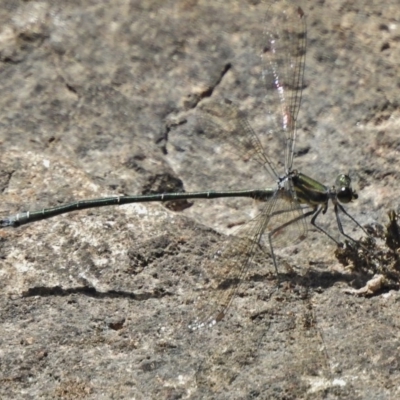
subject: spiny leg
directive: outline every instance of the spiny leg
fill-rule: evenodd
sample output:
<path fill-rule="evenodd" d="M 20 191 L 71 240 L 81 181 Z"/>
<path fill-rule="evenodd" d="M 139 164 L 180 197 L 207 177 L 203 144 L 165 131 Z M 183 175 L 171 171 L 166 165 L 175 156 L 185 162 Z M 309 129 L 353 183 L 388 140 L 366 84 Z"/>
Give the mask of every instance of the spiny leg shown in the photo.
<path fill-rule="evenodd" d="M 325 207 L 318 207 L 317 209 L 313 209 L 309 214 L 310 215 L 314 214 L 310 222 L 314 227 L 327 236 L 339 246 L 342 244 L 339 242 L 325 230 L 323 228 L 316 224 L 316 218 L 320 215 L 321 211 L 325 212 L 327 207 L 325 204 Z M 341 226 L 340 224 L 339 230 L 341 230 Z"/>
<path fill-rule="evenodd" d="M 338 209 L 341 211 L 359 227 L 366 235 L 370 236 L 366 230 L 362 227 L 358 221 L 347 212 L 341 204 L 335 204 L 335 208 L 334 209 L 336 216 L 339 229 L 340 232 L 346 237 L 356 242 L 357 242 L 348 235 L 344 233 L 339 216 Z"/>

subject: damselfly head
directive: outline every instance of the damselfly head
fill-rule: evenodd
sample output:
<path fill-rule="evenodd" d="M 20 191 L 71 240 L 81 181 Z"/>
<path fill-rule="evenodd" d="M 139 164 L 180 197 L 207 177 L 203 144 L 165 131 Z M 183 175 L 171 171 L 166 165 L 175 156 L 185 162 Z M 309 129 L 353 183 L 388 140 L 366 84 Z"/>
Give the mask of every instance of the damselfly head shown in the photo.
<path fill-rule="evenodd" d="M 351 188 L 351 177 L 345 174 L 340 174 L 337 178 L 335 182 L 335 186 L 337 189 L 336 193 L 337 197 L 338 200 L 342 203 L 348 203 L 358 198 L 358 194 Z"/>

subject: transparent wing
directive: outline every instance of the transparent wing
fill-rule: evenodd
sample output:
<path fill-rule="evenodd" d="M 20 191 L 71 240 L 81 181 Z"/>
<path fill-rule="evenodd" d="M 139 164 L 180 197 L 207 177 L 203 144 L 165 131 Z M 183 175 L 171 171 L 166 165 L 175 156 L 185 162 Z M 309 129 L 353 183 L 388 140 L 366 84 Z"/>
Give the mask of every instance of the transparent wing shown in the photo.
<path fill-rule="evenodd" d="M 274 3 L 267 14 L 265 25 L 265 39 L 267 43 L 262 56 L 263 62 L 263 78 L 268 91 L 274 90 L 276 94 L 274 98 L 278 97 L 278 101 L 269 102 L 269 107 L 278 119 L 278 125 L 286 137 L 285 162 L 286 171 L 290 171 L 292 167 L 296 133 L 296 122 L 301 102 L 306 50 L 306 28 L 305 17 L 301 8 L 289 7 L 280 12 L 281 3 Z"/>
<path fill-rule="evenodd" d="M 197 287 L 194 301 L 196 317 L 189 326 L 192 330 L 212 326 L 223 318 L 255 259 L 259 257 L 265 257 L 265 249 L 269 249 L 272 255 L 275 246 L 284 246 L 295 243 L 299 238 L 304 238 L 307 231 L 303 210 L 298 201 L 290 178 L 288 177 L 272 198 L 268 201 L 259 215 L 247 224 L 237 236 L 230 237 L 225 245 L 211 251 L 210 257 L 202 266 L 201 281 Z M 274 93 L 272 109 L 275 115 L 279 115 L 280 127 L 286 139 L 286 157 L 285 161 L 286 173 L 290 172 L 292 164 L 296 130 L 296 122 L 301 100 L 306 42 L 306 31 L 303 13 L 298 9 L 289 9 L 276 14 L 272 6 L 266 37 L 269 43 L 265 59 L 265 77 Z M 236 154 L 244 159 L 255 160 L 274 177 L 278 178 L 274 165 L 267 156 L 259 139 L 243 115 L 232 102 L 225 100 L 219 102 L 213 101 L 205 102 L 199 107 L 197 121 L 209 138 L 217 137 L 231 146 Z M 272 259 L 276 268 L 276 259 Z"/>
<path fill-rule="evenodd" d="M 293 189 L 291 180 L 287 180 L 285 183 L 284 188 L 279 191 L 279 196 L 276 196 L 276 200 L 271 205 L 269 210 L 268 239 L 265 234 L 261 238 L 263 246 L 282 247 L 292 245 L 305 238 L 307 233 L 308 227 L 303 211 L 304 210 L 299 203 L 294 189 Z"/>
<path fill-rule="evenodd" d="M 195 319 L 189 324 L 189 328 L 193 330 L 212 327 L 224 317 L 241 284 L 246 277 L 251 266 L 256 259 L 264 263 L 267 251 L 276 245 L 284 246 L 293 243 L 300 237 L 304 237 L 306 232 L 302 208 L 285 188 L 277 191 L 272 199 L 268 201 L 259 215 L 248 223 L 237 236 L 229 236 L 225 245 L 221 245 L 209 252 L 209 258 L 202 264 L 200 282 L 195 291 L 196 295 L 193 301 L 195 309 Z"/>
<path fill-rule="evenodd" d="M 219 142 L 229 144 L 233 152 L 244 161 L 252 160 L 256 162 L 263 168 L 276 180 L 278 175 L 272 162 L 267 156 L 259 138 L 250 125 L 243 112 L 231 101 L 227 99 L 215 100 L 204 101 L 198 108 L 196 115 L 196 122 L 210 140 L 217 136 Z"/>
<path fill-rule="evenodd" d="M 201 282 L 195 290 L 195 297 L 193 302 L 195 309 L 195 318 L 188 327 L 192 329 L 198 329 L 211 327 L 222 319 L 230 305 L 233 298 L 237 292 L 241 282 L 245 279 L 249 268 L 253 261 L 255 256 L 265 257 L 265 254 L 259 244 L 261 236 L 265 229 L 268 222 L 267 214 L 270 206 L 268 202 L 263 212 L 247 224 L 244 230 L 237 236 L 231 236 L 227 238 L 227 243 L 218 245 L 220 248 L 213 249 L 209 254 L 209 258 L 205 260 L 202 266 L 202 271 Z"/>

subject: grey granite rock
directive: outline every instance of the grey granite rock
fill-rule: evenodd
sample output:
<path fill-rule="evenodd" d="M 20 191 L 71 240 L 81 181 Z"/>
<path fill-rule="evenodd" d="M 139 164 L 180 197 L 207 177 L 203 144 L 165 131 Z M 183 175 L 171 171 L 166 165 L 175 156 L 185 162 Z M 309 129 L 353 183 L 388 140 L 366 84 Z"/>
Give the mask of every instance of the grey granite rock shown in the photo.
<path fill-rule="evenodd" d="M 80 211 L 18 228 L 0 229 L 0 398 L 21 399 L 117 399 L 237 398 L 284 399 L 391 399 L 399 397 L 400 377 L 399 292 L 387 289 L 367 299 L 342 293 L 352 282 L 352 273 L 334 258 L 335 246 L 311 228 L 307 240 L 278 252 L 283 281 L 278 289 L 270 258 L 256 264 L 242 286 L 225 319 L 212 330 L 199 333 L 187 332 L 186 322 L 193 312 L 191 303 L 201 263 L 209 249 L 251 216 L 255 206 L 251 200 L 198 201 L 184 211 L 172 211 L 159 204 L 140 204 Z M 62 204 L 73 200 L 174 189 L 250 188 L 270 186 L 274 181 L 224 152 L 219 162 L 203 148 L 186 123 L 194 109 L 209 97 L 225 96 L 240 104 L 257 132 L 267 132 L 259 52 L 264 48 L 263 25 L 268 7 L 262 1 L 174 1 L 118 0 L 110 2 L 86 1 L 3 1 L 0 10 L 0 161 L 1 215 Z M 331 186 L 338 172 L 350 173 L 358 185 L 359 199 L 347 209 L 362 224 L 385 223 L 387 209 L 397 207 L 399 170 L 400 10 L 397 0 L 302 2 L 307 17 L 308 45 L 303 101 L 298 122 L 298 142 L 295 167 Z M 277 154 L 280 139 L 271 134 L 269 153 Z M 336 229 L 331 208 L 324 219 L 327 229 Z"/>

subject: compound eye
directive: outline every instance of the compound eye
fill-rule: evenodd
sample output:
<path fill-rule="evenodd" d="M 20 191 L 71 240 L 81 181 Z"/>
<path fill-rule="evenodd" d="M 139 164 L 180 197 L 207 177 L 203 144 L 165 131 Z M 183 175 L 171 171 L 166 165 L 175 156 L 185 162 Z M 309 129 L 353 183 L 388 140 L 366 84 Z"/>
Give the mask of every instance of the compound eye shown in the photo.
<path fill-rule="evenodd" d="M 342 187 L 337 193 L 337 199 L 342 203 L 348 203 L 357 198 L 358 196 L 348 187 Z"/>
<path fill-rule="evenodd" d="M 348 175 L 342 174 L 340 174 L 336 179 L 335 186 L 338 187 L 343 188 L 347 188 L 351 187 L 351 179 Z"/>

